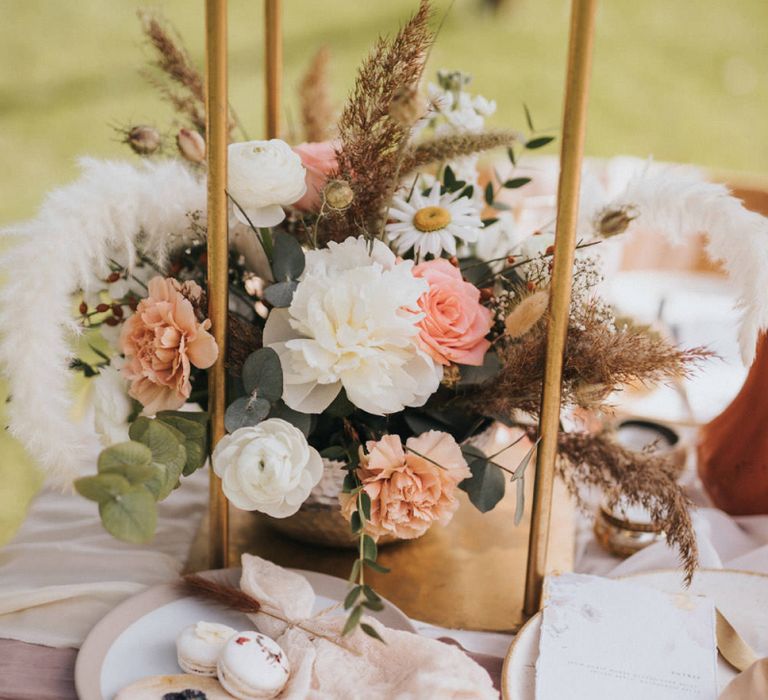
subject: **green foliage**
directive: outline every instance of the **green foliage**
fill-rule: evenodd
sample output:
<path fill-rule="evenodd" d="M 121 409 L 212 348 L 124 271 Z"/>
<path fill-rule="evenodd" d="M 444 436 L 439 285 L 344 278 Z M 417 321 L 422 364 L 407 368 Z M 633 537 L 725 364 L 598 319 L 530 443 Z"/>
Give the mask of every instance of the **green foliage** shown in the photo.
<path fill-rule="evenodd" d="M 249 427 L 257 425 L 261 422 L 269 415 L 271 408 L 271 404 L 267 399 L 254 397 L 242 397 L 237 399 L 228 406 L 225 412 L 225 426 L 228 432 L 231 433 L 242 427 Z"/>
<path fill-rule="evenodd" d="M 252 396 L 263 398 L 271 403 L 281 399 L 283 388 L 283 375 L 280 360 L 276 352 L 270 348 L 262 348 L 249 355 L 242 368 L 242 379 L 245 390 Z"/>
<path fill-rule="evenodd" d="M 141 544 L 149 542 L 154 534 L 157 522 L 157 512 L 155 499 L 147 487 L 136 484 L 123 493 L 99 503 L 99 513 L 105 529 L 116 538 L 136 544 Z"/>
<path fill-rule="evenodd" d="M 141 416 L 134 421 L 129 430 L 130 441 L 116 444 L 103 450 L 98 457 L 97 475 L 84 477 L 74 483 L 79 494 L 99 504 L 99 513 L 106 530 L 119 539 L 135 543 L 144 543 L 150 541 L 156 528 L 157 516 L 156 502 L 166 498 L 178 485 L 181 476 L 190 474 L 204 464 L 208 451 L 208 414 L 199 412 L 163 411 L 153 419 Z"/>
<path fill-rule="evenodd" d="M 305 264 L 305 256 L 300 244 L 293 236 L 278 230 L 273 233 L 274 247 L 272 270 L 274 278 L 279 282 L 290 282 L 298 279 L 304 270 Z"/>
<path fill-rule="evenodd" d="M 505 479 L 501 469 L 492 463 L 482 451 L 472 446 L 463 447 L 463 452 L 468 463 L 472 476 L 460 483 L 459 487 L 467 493 L 472 504 L 483 513 L 492 510 L 503 497 L 505 490 Z"/>
<path fill-rule="evenodd" d="M 294 280 L 290 280 L 269 285 L 264 290 L 263 297 L 266 302 L 277 308 L 284 308 L 290 306 L 294 294 L 298 286 L 298 282 Z"/>
<path fill-rule="evenodd" d="M 184 444 L 184 436 L 175 429 L 158 421 L 141 416 L 130 426 L 129 433 L 130 438 L 147 446 L 151 452 L 151 463 L 155 468 L 154 473 L 145 484 L 155 497 L 157 501 L 162 501 L 172 492 L 177 485 L 187 460 Z"/>
<path fill-rule="evenodd" d="M 182 476 L 189 476 L 204 465 L 209 450 L 208 427 L 208 414 L 203 412 L 164 411 L 157 414 L 156 419 L 168 426 L 175 429 L 183 438 L 183 444 L 186 451 L 186 460 L 182 472 Z"/>

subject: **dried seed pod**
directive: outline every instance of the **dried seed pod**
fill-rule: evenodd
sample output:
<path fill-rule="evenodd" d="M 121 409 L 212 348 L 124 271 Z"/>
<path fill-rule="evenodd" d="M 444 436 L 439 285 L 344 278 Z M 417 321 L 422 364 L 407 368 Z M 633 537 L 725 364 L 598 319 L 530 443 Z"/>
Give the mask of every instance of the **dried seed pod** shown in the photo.
<path fill-rule="evenodd" d="M 141 125 L 133 127 L 127 131 L 125 140 L 134 152 L 140 155 L 150 155 L 158 151 L 162 144 L 162 140 L 158 131 L 153 127 L 145 125 Z"/>
<path fill-rule="evenodd" d="M 330 180 L 326 185 L 323 191 L 325 201 L 332 209 L 341 210 L 345 209 L 350 206 L 354 198 L 354 194 L 352 189 L 348 182 L 344 180 Z"/>
<path fill-rule="evenodd" d="M 177 146 L 179 151 L 184 158 L 190 162 L 198 164 L 203 163 L 206 158 L 206 142 L 202 135 L 198 132 L 190 129 L 182 128 L 178 133 L 176 139 Z"/>
<path fill-rule="evenodd" d="M 625 232 L 631 222 L 637 217 L 637 213 L 633 207 L 628 206 L 615 209 L 610 209 L 604 210 L 598 214 L 597 218 L 596 227 L 598 234 L 603 237 L 608 238 Z"/>

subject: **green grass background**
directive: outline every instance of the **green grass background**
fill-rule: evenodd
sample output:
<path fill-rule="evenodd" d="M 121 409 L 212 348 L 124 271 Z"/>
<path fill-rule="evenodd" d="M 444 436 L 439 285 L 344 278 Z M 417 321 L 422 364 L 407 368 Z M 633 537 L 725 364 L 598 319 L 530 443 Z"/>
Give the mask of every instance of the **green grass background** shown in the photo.
<path fill-rule="evenodd" d="M 762 0 L 602 0 L 599 9 L 587 152 L 599 156 L 623 153 L 696 163 L 729 169 L 765 172 L 768 165 L 768 2 Z M 171 130 L 173 117 L 138 73 L 148 55 L 135 16 L 136 5 L 158 7 L 178 27 L 195 59 L 203 59 L 203 0 L 162 0 L 151 3 L 126 0 L 3 0 L 0 35 L 0 225 L 33 214 L 45 191 L 74 177 L 77 155 L 129 156 L 109 126 L 146 122 Z M 494 124 L 523 126 L 521 103 L 529 104 L 538 128 L 559 127 L 569 8 L 567 0 L 508 0 L 508 9 L 496 16 L 481 11 L 481 0 L 456 0 L 431 58 L 431 68 L 458 67 L 475 74 L 475 89 L 500 103 Z M 299 75 L 317 46 L 329 43 L 334 53 L 334 92 L 341 103 L 358 63 L 378 33 L 393 31 L 415 6 L 416 0 L 284 0 L 286 75 L 286 121 L 296 112 L 293 95 Z M 230 0 L 231 98 L 253 138 L 262 134 L 263 122 L 262 0 Z M 440 14 L 448 8 L 448 0 L 434 0 Z"/>
<path fill-rule="evenodd" d="M 768 169 L 768 1 L 754 0 L 602 0 L 599 9 L 587 149 L 592 156 L 630 154 L 763 173 Z M 136 6 L 158 7 L 178 28 L 198 63 L 203 53 L 203 0 L 0 0 L 0 226 L 34 214 L 46 191 L 75 177 L 77 156 L 134 157 L 115 135 L 114 127 L 148 122 L 172 134 L 174 117 L 138 73 L 148 57 L 135 15 Z M 474 89 L 498 101 L 499 109 L 493 124 L 523 127 L 522 103 L 528 103 L 539 130 L 560 128 L 569 4 L 566 0 L 508 0 L 507 10 L 495 16 L 481 10 L 481 0 L 455 0 L 430 61 L 432 68 L 460 68 L 475 75 Z M 333 92 L 341 104 L 359 62 L 378 33 L 393 32 L 415 6 L 416 0 L 284 0 L 286 79 L 285 122 L 296 114 L 294 88 L 310 57 L 322 43 L 333 48 Z M 232 102 L 254 138 L 263 134 L 263 28 L 261 0 L 230 0 L 230 82 Z M 40 481 L 16 444 L 0 434 L 0 545 L 12 535 Z M 448 0 L 434 0 L 440 16 L 449 7 Z"/>

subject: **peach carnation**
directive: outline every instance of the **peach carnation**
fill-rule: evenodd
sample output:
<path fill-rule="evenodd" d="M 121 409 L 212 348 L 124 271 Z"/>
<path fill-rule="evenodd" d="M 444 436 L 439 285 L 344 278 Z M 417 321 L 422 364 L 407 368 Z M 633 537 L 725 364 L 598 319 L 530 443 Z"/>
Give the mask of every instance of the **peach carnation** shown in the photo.
<path fill-rule="evenodd" d="M 190 376 L 191 366 L 203 369 L 210 367 L 217 358 L 218 350 L 215 340 L 209 332 L 210 320 L 198 321 L 192 301 L 199 301 L 203 292 L 195 282 L 180 283 L 172 278 L 165 279 L 157 276 L 148 283 L 148 297 L 140 301 L 135 313 L 124 323 L 120 338 L 120 347 L 127 360 L 122 372 L 131 383 L 129 394 L 143 405 L 147 414 L 180 408 L 189 397 L 191 390 Z"/>
<path fill-rule="evenodd" d="M 371 511 L 366 531 L 374 537 L 391 534 L 401 539 L 411 539 L 419 537 L 436 521 L 446 525 L 459 505 L 455 495 L 457 485 L 471 474 L 460 448 L 452 436 L 441 431 L 430 431 L 407 440 L 404 448 L 398 435 L 385 435 L 381 440 L 367 442 L 367 454 L 361 453 L 361 462 L 357 472 L 365 491 L 371 498 Z M 357 500 L 355 496 L 342 495 L 342 513 L 348 520 L 357 508 Z"/>
<path fill-rule="evenodd" d="M 429 290 L 419 298 L 418 305 L 426 317 L 419 322 L 420 329 L 419 340 L 422 347 L 434 360 L 444 365 L 451 363 L 480 366 L 491 343 L 485 338 L 491 328 L 493 316 L 491 310 L 480 304 L 480 291 L 472 284 L 463 280 L 461 272 L 447 260 L 439 258 L 415 266 L 413 272 L 414 276 L 424 278 L 429 284 Z"/>
<path fill-rule="evenodd" d="M 333 141 L 325 141 L 321 142 L 308 142 L 297 145 L 293 149 L 299 156 L 306 171 L 306 194 L 293 205 L 299 209 L 305 211 L 318 211 L 321 201 L 321 195 L 329 176 L 338 166 L 336 154 L 337 143 Z"/>

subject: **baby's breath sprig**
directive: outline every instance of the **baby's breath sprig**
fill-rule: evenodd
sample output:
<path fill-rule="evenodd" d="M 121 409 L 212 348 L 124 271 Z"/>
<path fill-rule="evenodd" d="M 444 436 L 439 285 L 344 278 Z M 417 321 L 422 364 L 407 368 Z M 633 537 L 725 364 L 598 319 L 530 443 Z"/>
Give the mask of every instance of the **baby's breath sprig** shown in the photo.
<path fill-rule="evenodd" d="M 378 549 L 375 540 L 366 531 L 366 523 L 370 520 L 371 510 L 371 498 L 364 489 L 356 470 L 359 460 L 358 452 L 350 451 L 347 467 L 348 471 L 343 484 L 343 491 L 356 499 L 356 509 L 351 515 L 350 526 L 353 533 L 358 536 L 358 556 L 353 565 L 349 579 L 351 587 L 344 601 L 344 609 L 349 612 L 341 635 L 347 635 L 359 626 L 365 634 L 380 641 L 384 641 L 374 627 L 367 623 L 360 621 L 365 610 L 380 611 L 384 608 L 381 597 L 365 581 L 366 568 L 382 573 L 389 573 L 388 569 L 377 562 Z"/>

